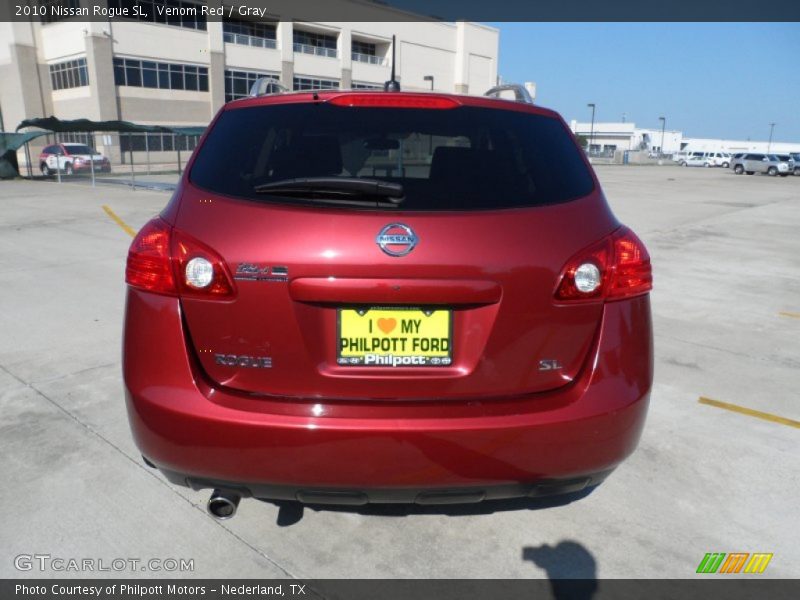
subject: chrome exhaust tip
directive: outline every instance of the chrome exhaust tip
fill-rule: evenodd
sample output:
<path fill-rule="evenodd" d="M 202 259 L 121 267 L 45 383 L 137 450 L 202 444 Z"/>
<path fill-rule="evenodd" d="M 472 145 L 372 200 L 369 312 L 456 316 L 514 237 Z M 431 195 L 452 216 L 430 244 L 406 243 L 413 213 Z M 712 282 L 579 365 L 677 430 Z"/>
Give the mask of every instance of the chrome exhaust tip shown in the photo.
<path fill-rule="evenodd" d="M 216 519 L 221 520 L 226 520 L 235 516 L 241 498 L 239 494 L 216 489 L 212 493 L 207 504 L 207 510 L 209 514 Z"/>

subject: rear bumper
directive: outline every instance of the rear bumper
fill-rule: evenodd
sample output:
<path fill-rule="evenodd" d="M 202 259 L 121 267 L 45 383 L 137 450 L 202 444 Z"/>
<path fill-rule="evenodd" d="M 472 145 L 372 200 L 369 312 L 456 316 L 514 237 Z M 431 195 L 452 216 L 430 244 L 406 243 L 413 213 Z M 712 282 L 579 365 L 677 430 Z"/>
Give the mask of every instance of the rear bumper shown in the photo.
<path fill-rule="evenodd" d="M 78 173 L 88 173 L 92 171 L 92 165 L 89 163 L 85 163 L 77 164 L 73 163 L 73 172 Z M 99 164 L 95 163 L 94 168 L 94 172 L 105 172 L 110 171 L 110 164 L 106 163 Z"/>
<path fill-rule="evenodd" d="M 636 448 L 645 419 L 652 379 L 652 337 L 648 297 L 607 304 L 596 342 L 578 380 L 553 392 L 477 401 L 404 402 L 326 402 L 322 399 L 284 399 L 237 394 L 210 386 L 187 349 L 178 300 L 129 290 L 123 360 L 128 412 L 134 438 L 143 455 L 176 483 L 196 487 L 223 487 L 261 498 L 290 499 L 313 503 L 413 502 L 431 504 L 571 492 L 597 484 Z"/>
<path fill-rule="evenodd" d="M 359 506 L 369 504 L 386 504 L 391 503 L 414 504 L 426 506 L 476 503 L 484 501 L 523 498 L 537 499 L 588 491 L 605 480 L 612 470 L 564 479 L 547 479 L 529 483 L 497 484 L 445 487 L 374 487 L 290 485 L 233 482 L 196 477 L 167 470 L 160 469 L 170 482 L 197 490 L 206 489 L 224 490 L 236 493 L 243 497 L 252 497 L 265 500 L 286 501 L 297 501 L 307 504 L 322 504 Z"/>

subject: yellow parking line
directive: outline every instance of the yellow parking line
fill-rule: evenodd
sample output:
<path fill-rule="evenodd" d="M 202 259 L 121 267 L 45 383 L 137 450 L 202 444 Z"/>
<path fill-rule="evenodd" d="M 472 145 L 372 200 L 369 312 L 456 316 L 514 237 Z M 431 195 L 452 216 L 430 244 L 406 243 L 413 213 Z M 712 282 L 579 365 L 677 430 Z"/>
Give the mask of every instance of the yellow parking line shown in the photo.
<path fill-rule="evenodd" d="M 107 213 L 110 218 L 114 221 L 127 233 L 132 237 L 135 237 L 136 232 L 119 217 L 114 213 L 110 207 L 106 205 L 102 205 L 103 210 Z"/>
<path fill-rule="evenodd" d="M 740 406 L 733 404 L 723 402 L 704 397 L 700 397 L 698 401 L 699 403 L 708 405 L 750 416 L 764 420 L 800 429 L 800 421 L 790 419 Z"/>
<path fill-rule="evenodd" d="M 784 316 L 786 317 L 800 319 L 800 313 L 794 312 L 782 311 L 778 313 L 780 316 Z"/>

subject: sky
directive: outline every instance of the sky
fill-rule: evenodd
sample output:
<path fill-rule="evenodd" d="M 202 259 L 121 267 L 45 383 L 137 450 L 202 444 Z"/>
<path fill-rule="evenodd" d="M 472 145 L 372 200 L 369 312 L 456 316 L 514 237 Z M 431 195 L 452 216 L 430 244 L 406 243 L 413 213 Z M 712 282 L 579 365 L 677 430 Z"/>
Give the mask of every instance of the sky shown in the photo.
<path fill-rule="evenodd" d="M 624 112 L 626 120 L 642 127 L 661 128 L 659 116 L 666 117 L 666 128 L 680 130 L 686 137 L 764 140 L 769 139 L 770 123 L 775 123 L 773 141 L 800 142 L 800 23 L 504 23 L 486 23 L 500 29 L 499 73 L 506 82 L 534 81 L 537 85 L 536 103 L 557 110 L 567 120 L 590 121 L 591 113 L 588 103 L 596 103 L 596 121 L 621 121 Z"/>

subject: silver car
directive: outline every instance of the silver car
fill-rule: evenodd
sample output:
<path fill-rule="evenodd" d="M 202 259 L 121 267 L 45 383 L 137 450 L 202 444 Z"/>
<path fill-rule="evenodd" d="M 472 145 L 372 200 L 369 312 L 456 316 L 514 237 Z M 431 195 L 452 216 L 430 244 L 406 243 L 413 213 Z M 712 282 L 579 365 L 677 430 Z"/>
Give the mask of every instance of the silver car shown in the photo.
<path fill-rule="evenodd" d="M 797 169 L 799 166 L 793 155 L 789 154 L 776 154 L 775 156 L 782 162 L 786 162 L 788 165 L 788 174 L 796 173 Z"/>
<path fill-rule="evenodd" d="M 780 175 L 785 177 L 791 173 L 788 162 L 781 161 L 778 157 L 773 154 L 755 153 L 746 153 L 741 157 L 733 160 L 731 166 L 736 174 L 740 175 L 744 173 L 751 175 L 755 173 L 760 173 L 773 176 Z"/>

